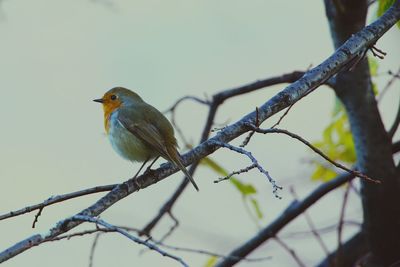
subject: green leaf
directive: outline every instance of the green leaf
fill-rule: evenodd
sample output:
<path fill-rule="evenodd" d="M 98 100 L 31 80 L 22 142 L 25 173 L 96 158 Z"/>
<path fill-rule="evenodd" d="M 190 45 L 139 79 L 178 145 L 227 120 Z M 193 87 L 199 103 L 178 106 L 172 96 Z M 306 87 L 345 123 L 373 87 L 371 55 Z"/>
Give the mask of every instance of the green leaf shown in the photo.
<path fill-rule="evenodd" d="M 263 213 L 261 211 L 259 204 L 257 200 L 253 198 L 250 199 L 250 200 L 253 207 L 256 213 L 258 219 L 262 219 L 263 217 Z"/>
<path fill-rule="evenodd" d="M 392 6 L 396 0 L 379 0 L 378 3 L 377 15 L 378 17 L 382 16 L 384 12 Z M 400 21 L 396 23 L 399 28 L 400 28 Z"/>
<path fill-rule="evenodd" d="M 370 70 L 371 76 L 377 76 L 378 72 L 378 69 L 379 65 L 377 60 L 373 57 L 368 57 L 368 61 Z"/>
<path fill-rule="evenodd" d="M 257 192 L 256 188 L 251 184 L 249 183 L 245 183 L 234 177 L 230 177 L 229 181 L 233 184 L 235 188 L 239 191 L 242 196 L 245 205 L 247 205 L 247 201 L 249 201 L 249 196 L 254 196 Z M 200 164 L 201 164 L 211 169 L 215 172 L 224 177 L 228 175 L 228 174 L 227 170 L 222 167 L 222 166 L 212 159 L 208 157 L 201 159 Z M 253 209 L 259 220 L 263 217 L 261 210 L 257 201 L 254 197 L 251 197 L 250 202 Z"/>
<path fill-rule="evenodd" d="M 338 100 L 336 100 L 331 122 L 323 131 L 322 140 L 311 143 L 319 149 L 331 159 L 337 162 L 344 162 L 350 165 L 356 162 L 356 158 L 355 149 L 353 140 L 348 121 L 347 115 L 343 106 Z M 328 181 L 338 175 L 337 173 L 330 163 L 320 157 L 314 162 L 315 166 L 315 169 L 311 177 L 312 180 Z"/>
<path fill-rule="evenodd" d="M 207 261 L 204 266 L 205 267 L 211 267 L 215 266 L 215 265 L 217 262 L 218 258 L 215 256 L 211 256 Z"/>
<path fill-rule="evenodd" d="M 372 89 L 375 96 L 377 96 L 379 93 L 379 91 L 375 82 L 372 82 Z"/>
<path fill-rule="evenodd" d="M 221 166 L 216 162 L 210 158 L 208 157 L 204 157 L 200 162 L 200 164 L 204 165 L 208 167 L 214 171 L 215 172 L 223 176 L 227 176 L 228 174 L 228 172 Z"/>
<path fill-rule="evenodd" d="M 255 194 L 257 192 L 254 186 L 250 184 L 246 184 L 237 179 L 233 177 L 230 180 L 241 193 L 244 196 Z"/>
<path fill-rule="evenodd" d="M 387 12 L 385 11 L 391 7 L 396 0 L 379 0 L 378 3 L 377 15 L 378 17 L 382 16 L 384 12 Z"/>
<path fill-rule="evenodd" d="M 232 177 L 228 180 L 240 191 L 243 196 L 254 194 L 257 192 L 254 186 L 250 184 L 246 184 L 234 177 Z M 208 157 L 202 159 L 200 163 L 210 168 L 217 173 L 223 176 L 227 176 L 228 172 L 221 166 L 216 162 L 210 158 Z"/>
<path fill-rule="evenodd" d="M 311 177 L 312 180 L 317 181 L 321 181 L 325 182 L 330 180 L 337 176 L 337 173 L 330 169 L 325 167 L 326 166 L 317 163 L 316 162 L 317 166 L 314 172 Z"/>

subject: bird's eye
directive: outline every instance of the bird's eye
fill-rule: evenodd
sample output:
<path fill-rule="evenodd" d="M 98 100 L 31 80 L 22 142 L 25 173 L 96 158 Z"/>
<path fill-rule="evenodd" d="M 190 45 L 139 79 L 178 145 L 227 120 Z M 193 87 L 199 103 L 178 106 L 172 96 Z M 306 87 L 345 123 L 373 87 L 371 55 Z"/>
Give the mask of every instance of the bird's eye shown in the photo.
<path fill-rule="evenodd" d="M 111 95 L 110 99 L 111 97 L 111 100 L 116 100 L 117 98 L 117 96 L 115 95 Z"/>

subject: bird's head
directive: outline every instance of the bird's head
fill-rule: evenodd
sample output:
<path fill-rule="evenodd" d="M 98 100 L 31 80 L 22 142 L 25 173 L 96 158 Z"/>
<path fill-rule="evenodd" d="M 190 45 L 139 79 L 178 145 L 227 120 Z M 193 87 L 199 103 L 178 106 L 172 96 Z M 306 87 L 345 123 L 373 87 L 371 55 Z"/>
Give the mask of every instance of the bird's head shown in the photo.
<path fill-rule="evenodd" d="M 139 95 L 132 91 L 128 89 L 121 87 L 116 87 L 111 89 L 104 94 L 102 98 L 92 100 L 95 102 L 102 103 L 103 107 L 105 113 L 110 113 L 116 109 L 120 107 L 134 105 L 143 101 Z"/>

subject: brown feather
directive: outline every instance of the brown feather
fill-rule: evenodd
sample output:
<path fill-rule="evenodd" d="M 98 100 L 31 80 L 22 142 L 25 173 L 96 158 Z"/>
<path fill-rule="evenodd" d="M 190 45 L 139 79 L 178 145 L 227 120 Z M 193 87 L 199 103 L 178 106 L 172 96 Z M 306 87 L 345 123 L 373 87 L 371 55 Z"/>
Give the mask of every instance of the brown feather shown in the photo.
<path fill-rule="evenodd" d="M 144 102 L 143 103 L 145 111 L 139 114 L 133 109 L 129 109 L 121 107 L 119 111 L 118 119 L 123 126 L 130 132 L 145 143 L 149 148 L 157 152 L 162 157 L 172 163 L 182 171 L 193 185 L 198 192 L 200 190 L 194 180 L 185 167 L 182 162 L 181 157 L 177 149 L 177 143 L 174 135 L 173 128 L 169 121 L 165 117 L 164 115 L 153 107 Z"/>

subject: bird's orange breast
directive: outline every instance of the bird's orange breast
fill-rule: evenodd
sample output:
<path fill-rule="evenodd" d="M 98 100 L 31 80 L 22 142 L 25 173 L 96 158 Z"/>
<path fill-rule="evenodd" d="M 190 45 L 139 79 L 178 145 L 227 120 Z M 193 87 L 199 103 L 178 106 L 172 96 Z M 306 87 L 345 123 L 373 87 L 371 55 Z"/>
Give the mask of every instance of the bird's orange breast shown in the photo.
<path fill-rule="evenodd" d="M 110 121 L 110 119 L 111 113 L 121 106 L 121 102 L 119 101 L 114 101 L 110 102 L 106 101 L 108 102 L 103 103 L 104 117 L 104 124 L 105 130 L 107 134 L 109 133 Z"/>

